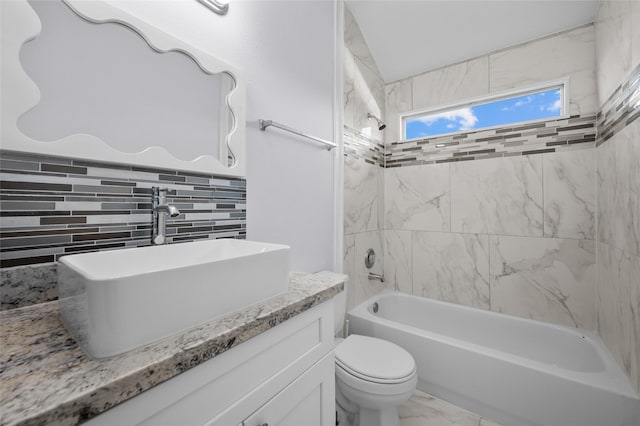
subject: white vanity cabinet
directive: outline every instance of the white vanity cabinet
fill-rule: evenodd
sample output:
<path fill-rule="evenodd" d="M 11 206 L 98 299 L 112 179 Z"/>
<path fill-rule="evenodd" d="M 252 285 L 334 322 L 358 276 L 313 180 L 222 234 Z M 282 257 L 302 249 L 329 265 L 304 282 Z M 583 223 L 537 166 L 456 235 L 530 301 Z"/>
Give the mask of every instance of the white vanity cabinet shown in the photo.
<path fill-rule="evenodd" d="M 90 426 L 133 425 L 157 425 L 258 426 L 285 426 L 294 425 L 317 426 L 335 426 L 335 397 L 333 341 L 333 305 L 331 300 L 310 309 L 219 355 L 115 407 L 85 423 Z M 188 349 L 185 349 L 185 362 L 189 362 Z"/>
<path fill-rule="evenodd" d="M 292 426 L 324 426 L 335 423 L 334 394 L 334 359 L 333 354 L 329 354 L 275 396 L 242 422 L 241 426 L 261 426 L 265 425 Z"/>

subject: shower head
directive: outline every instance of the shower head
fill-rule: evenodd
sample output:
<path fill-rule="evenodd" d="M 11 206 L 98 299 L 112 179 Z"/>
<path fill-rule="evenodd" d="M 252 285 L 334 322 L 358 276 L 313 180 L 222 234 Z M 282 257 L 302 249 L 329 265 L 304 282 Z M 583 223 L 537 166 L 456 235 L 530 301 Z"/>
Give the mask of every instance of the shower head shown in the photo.
<path fill-rule="evenodd" d="M 385 129 L 386 128 L 386 124 L 381 120 L 377 117 L 373 115 L 370 113 L 368 113 L 367 116 L 368 120 L 375 119 L 378 125 L 378 130 L 381 131 Z"/>

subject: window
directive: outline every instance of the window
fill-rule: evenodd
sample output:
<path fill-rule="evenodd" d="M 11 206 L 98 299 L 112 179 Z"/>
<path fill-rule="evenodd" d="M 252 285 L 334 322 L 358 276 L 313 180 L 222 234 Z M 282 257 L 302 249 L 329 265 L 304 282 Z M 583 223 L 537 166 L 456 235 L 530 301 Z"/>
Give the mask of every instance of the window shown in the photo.
<path fill-rule="evenodd" d="M 453 106 L 408 114 L 402 117 L 405 140 L 411 139 L 432 137 L 452 133 L 476 130 L 534 121 L 561 117 L 567 114 L 566 92 L 567 82 L 563 81 L 500 95 L 459 104 Z"/>

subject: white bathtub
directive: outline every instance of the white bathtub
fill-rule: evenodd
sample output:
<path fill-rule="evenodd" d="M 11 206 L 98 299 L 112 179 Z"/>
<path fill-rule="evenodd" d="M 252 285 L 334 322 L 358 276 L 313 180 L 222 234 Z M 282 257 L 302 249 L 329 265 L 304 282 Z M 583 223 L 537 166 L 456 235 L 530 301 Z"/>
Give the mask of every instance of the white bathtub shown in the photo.
<path fill-rule="evenodd" d="M 402 346 L 414 356 L 418 370 L 418 389 L 436 396 L 507 426 L 640 426 L 640 399 L 598 336 L 583 331 L 399 293 L 388 293 L 371 298 L 348 313 L 349 332 L 382 338 Z M 378 313 L 373 312 L 373 304 L 378 303 Z"/>

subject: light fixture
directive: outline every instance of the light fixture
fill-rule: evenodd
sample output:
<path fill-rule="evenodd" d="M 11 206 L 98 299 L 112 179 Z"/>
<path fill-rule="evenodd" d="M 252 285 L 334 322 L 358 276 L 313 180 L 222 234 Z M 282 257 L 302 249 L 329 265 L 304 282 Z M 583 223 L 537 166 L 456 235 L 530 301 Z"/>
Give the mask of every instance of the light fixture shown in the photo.
<path fill-rule="evenodd" d="M 225 15 L 229 9 L 229 5 L 227 0 L 198 0 L 198 2 L 205 6 L 212 11 L 217 14 L 221 15 Z"/>

